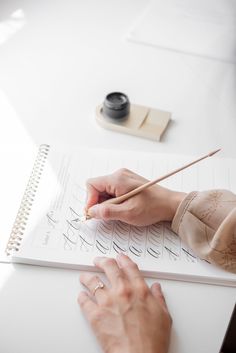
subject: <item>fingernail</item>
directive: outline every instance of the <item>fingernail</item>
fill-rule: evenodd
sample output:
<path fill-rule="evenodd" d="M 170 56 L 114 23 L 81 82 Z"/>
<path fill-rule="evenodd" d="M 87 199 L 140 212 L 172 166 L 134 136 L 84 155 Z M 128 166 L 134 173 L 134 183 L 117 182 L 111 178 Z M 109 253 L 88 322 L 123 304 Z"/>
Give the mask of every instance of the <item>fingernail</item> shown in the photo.
<path fill-rule="evenodd" d="M 94 218 L 96 218 L 97 215 L 98 205 L 95 205 L 91 207 L 87 210 L 88 215 Z"/>
<path fill-rule="evenodd" d="M 155 282 L 154 284 L 154 288 L 162 292 L 162 290 L 161 286 L 159 282 Z"/>

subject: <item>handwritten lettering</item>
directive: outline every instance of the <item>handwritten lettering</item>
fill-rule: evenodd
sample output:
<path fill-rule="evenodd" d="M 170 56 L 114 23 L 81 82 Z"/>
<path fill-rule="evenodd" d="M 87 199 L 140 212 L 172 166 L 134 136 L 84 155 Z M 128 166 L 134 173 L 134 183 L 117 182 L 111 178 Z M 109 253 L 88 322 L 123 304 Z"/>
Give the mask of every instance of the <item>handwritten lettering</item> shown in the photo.
<path fill-rule="evenodd" d="M 83 209 L 81 212 L 81 207 L 69 205 L 67 211 L 63 226 L 59 226 L 59 222 L 54 211 L 49 211 L 46 215 L 48 228 L 42 239 L 42 246 L 48 246 L 50 242 L 51 233 L 56 231 L 62 227 L 61 232 L 63 241 L 62 246 L 65 251 L 74 251 L 93 252 L 95 256 L 100 254 L 105 255 L 111 255 L 118 253 L 124 253 L 129 254 L 135 257 L 141 258 L 145 256 L 157 261 L 163 259 L 171 261 L 178 261 L 182 259 L 193 263 L 199 260 L 189 249 L 182 246 L 180 238 L 172 231 L 169 224 L 164 222 L 144 227 L 138 227 L 129 225 L 119 221 L 111 221 L 109 222 L 94 220 L 83 222 Z M 79 188 L 75 190 L 79 192 Z"/>
<path fill-rule="evenodd" d="M 58 223 L 58 219 L 57 221 L 54 215 L 54 211 L 49 211 L 46 215 L 47 222 L 49 226 L 50 227 L 54 229 Z"/>

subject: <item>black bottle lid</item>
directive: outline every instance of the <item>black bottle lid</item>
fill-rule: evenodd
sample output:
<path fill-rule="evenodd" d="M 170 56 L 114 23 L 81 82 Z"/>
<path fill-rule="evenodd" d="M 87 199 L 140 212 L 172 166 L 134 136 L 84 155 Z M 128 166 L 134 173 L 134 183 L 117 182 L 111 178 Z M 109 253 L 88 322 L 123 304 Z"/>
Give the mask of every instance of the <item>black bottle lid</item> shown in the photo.
<path fill-rule="evenodd" d="M 103 114 L 108 117 L 115 120 L 119 121 L 120 120 L 125 120 L 125 118 L 129 116 L 128 115 L 130 110 L 130 103 L 128 97 L 128 96 L 123 93 L 119 92 L 112 92 L 106 96 L 103 105 Z"/>

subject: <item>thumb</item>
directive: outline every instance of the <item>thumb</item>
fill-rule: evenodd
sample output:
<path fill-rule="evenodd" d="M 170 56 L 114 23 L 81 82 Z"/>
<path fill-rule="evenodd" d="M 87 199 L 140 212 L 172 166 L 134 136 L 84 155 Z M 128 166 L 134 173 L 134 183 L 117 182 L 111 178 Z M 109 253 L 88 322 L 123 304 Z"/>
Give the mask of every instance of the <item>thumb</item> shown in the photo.
<path fill-rule="evenodd" d="M 121 204 L 116 205 L 112 204 L 106 204 L 100 203 L 102 204 L 97 204 L 89 208 L 87 212 L 89 216 L 93 218 L 107 220 L 116 220 L 125 221 L 125 217 L 126 211 L 123 205 Z"/>

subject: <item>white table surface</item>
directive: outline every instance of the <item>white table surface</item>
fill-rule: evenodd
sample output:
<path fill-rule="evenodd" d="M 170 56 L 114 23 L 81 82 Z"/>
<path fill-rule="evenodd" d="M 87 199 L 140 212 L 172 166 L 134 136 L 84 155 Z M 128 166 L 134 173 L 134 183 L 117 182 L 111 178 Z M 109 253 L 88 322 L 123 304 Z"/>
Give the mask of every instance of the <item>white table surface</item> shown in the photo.
<path fill-rule="evenodd" d="M 115 148 L 148 151 L 200 154 L 217 147 L 223 147 L 222 156 L 236 157 L 235 133 L 236 129 L 236 78 L 234 65 L 134 44 L 127 42 L 125 37 L 134 20 L 146 6 L 146 0 L 86 0 L 47 0 L 41 1 L 19 0 L 0 0 L 0 158 L 5 162 L 4 156 L 9 156 L 12 168 L 17 165 L 15 173 L 20 175 L 19 155 L 30 142 L 37 145 L 44 142 L 68 148 L 84 145 L 92 147 Z M 78 271 L 44 268 L 20 265 L 0 264 L 0 353 L 52 353 L 100 352 L 98 345 L 80 311 L 76 301 L 80 287 Z M 170 353 L 218 353 L 235 301 L 236 289 L 224 287 L 162 280 L 161 282 L 173 320 Z M 94 112 L 96 105 L 100 104 L 107 93 L 116 90 L 126 92 L 132 102 L 171 111 L 173 120 L 162 141 L 158 143 L 107 131 L 96 125 Z M 13 191 L 14 175 L 3 168 L 1 172 L 0 191 L 8 180 L 7 188 Z M 5 214 L 1 208 L 0 226 L 5 220 Z"/>

